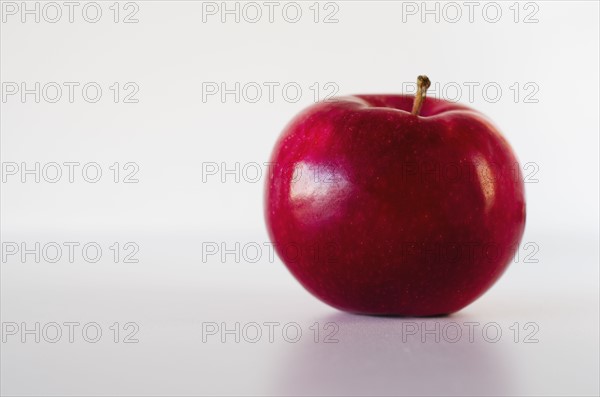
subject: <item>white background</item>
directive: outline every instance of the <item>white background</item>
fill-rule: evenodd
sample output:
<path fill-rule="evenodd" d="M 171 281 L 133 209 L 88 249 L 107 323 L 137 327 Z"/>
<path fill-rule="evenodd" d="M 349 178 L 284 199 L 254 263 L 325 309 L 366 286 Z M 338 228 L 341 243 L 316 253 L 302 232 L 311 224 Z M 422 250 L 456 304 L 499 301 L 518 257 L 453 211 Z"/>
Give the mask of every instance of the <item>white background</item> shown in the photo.
<path fill-rule="evenodd" d="M 254 10 L 239 2 L 240 18 L 202 13 L 218 3 L 145 1 L 119 5 L 119 23 L 114 23 L 114 2 L 98 2 L 103 14 L 96 24 L 83 19 L 81 1 L 70 24 L 66 5 L 57 24 L 30 16 L 10 15 L 3 0 L 0 46 L 0 77 L 4 96 L 14 85 L 56 82 L 64 88 L 57 104 L 46 100 L 56 95 L 50 87 L 37 104 L 33 94 L 1 98 L 1 237 L 4 249 L 12 243 L 32 249 L 36 243 L 95 242 L 103 249 L 98 263 L 88 263 L 77 248 L 71 264 L 66 246 L 58 264 L 34 256 L 4 255 L 1 265 L 1 394 L 6 395 L 397 394 L 590 395 L 599 393 L 598 294 L 598 170 L 599 4 L 594 1 L 567 1 L 478 3 L 469 22 L 469 9 L 464 3 L 436 3 L 441 17 L 423 13 L 423 3 L 348 1 L 321 3 L 316 24 L 313 2 L 297 2 L 303 14 L 297 23 L 288 22 L 281 11 L 287 3 L 278 3 L 270 23 L 267 6 L 258 1 L 263 17 L 253 24 Z M 474 304 L 445 319 L 400 319 L 363 317 L 341 313 L 323 304 L 304 291 L 269 250 L 262 209 L 264 178 L 255 178 L 256 164 L 266 163 L 277 136 L 290 118 L 314 101 L 317 86 L 320 100 L 334 87 L 339 95 L 358 93 L 397 93 L 410 90 L 417 75 L 425 73 L 440 87 L 433 96 L 456 98 L 490 116 L 511 142 L 526 176 L 527 228 L 518 257 L 497 285 Z M 72 344 L 65 333 L 57 344 L 29 335 L 21 342 L 22 327 L 69 322 L 98 323 L 103 333 L 99 343 L 85 342 L 78 327 Z M 203 335 L 207 323 L 244 326 L 249 323 L 279 322 L 271 344 L 265 326 L 259 343 Z M 455 322 L 466 332 L 465 322 L 481 323 L 472 343 L 466 334 L 456 343 L 420 334 L 407 337 L 407 324 L 434 329 Z M 29 175 L 21 182 L 22 162 L 32 169 L 36 164 L 80 162 L 71 184 L 65 166 L 57 184 Z M 237 103 L 233 94 L 202 97 L 207 85 L 262 85 L 262 96 L 254 103 L 255 92 L 250 86 Z M 256 251 L 202 257 L 207 242 L 233 249 L 250 243 L 263 247 L 256 262 Z M 137 343 L 123 344 L 124 330 L 115 344 L 111 324 L 137 323 Z M 97 184 L 83 180 L 81 166 L 96 161 L 104 173 Z M 80 88 L 91 81 L 100 85 L 103 95 L 97 103 L 87 103 Z M 289 322 L 304 331 L 297 344 L 284 340 L 280 329 Z M 503 331 L 499 343 L 482 338 L 481 327 L 494 322 Z M 123 263 L 126 242 L 137 244 L 136 263 Z M 138 165 L 137 183 L 123 183 L 129 161 Z M 222 175 L 203 173 L 209 163 L 240 172 Z M 123 103 L 128 81 L 139 87 L 134 103 Z M 336 343 L 323 343 L 327 322 L 337 328 Z M 286 97 L 280 89 L 289 82 L 303 90 L 295 103 L 293 88 Z M 71 104 L 64 82 L 78 82 Z M 117 184 L 110 166 L 117 161 L 122 169 Z M 119 241 L 121 253 L 117 264 L 110 246 Z M 271 102 L 265 82 L 278 83 Z M 121 88 L 118 104 L 110 87 L 117 81 Z M 135 10 L 136 23 L 123 23 L 123 18 Z M 316 321 L 321 331 L 316 342 L 311 327 Z M 6 331 L 14 322 L 20 329 L 15 336 Z M 526 336 L 535 329 L 535 343 L 525 343 Z M 20 168 L 15 176 L 7 171 L 13 162 Z M 455 24 L 455 5 L 463 12 Z M 337 23 L 323 23 L 330 13 Z M 56 10 L 46 8 L 50 20 Z M 515 342 L 514 322 L 520 330 Z"/>

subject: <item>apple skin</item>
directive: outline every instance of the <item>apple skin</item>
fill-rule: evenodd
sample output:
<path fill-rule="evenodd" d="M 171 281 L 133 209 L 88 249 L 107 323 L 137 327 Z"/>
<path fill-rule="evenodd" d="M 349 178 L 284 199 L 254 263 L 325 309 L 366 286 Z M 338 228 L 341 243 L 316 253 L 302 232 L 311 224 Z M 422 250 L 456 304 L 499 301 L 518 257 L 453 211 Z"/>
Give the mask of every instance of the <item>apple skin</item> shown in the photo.
<path fill-rule="evenodd" d="M 496 128 L 481 114 L 465 106 L 431 98 L 426 98 L 419 116 L 411 114 L 414 97 L 402 95 L 357 95 L 315 104 L 301 113 L 284 129 L 272 153 L 270 174 L 266 184 L 265 215 L 268 232 L 278 254 L 296 279 L 310 292 L 324 302 L 341 310 L 362 314 L 408 316 L 432 316 L 453 313 L 467 306 L 489 289 L 508 267 L 520 242 L 525 226 L 525 203 L 523 179 L 516 158 L 507 142 Z"/>

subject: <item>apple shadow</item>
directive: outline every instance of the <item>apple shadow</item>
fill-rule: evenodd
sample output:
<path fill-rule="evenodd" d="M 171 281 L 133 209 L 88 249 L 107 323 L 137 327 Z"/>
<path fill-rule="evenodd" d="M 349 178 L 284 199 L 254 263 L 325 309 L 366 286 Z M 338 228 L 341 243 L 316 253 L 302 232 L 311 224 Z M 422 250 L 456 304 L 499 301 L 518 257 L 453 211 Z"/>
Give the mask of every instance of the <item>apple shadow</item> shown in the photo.
<path fill-rule="evenodd" d="M 363 316 L 339 312 L 315 320 L 319 325 L 320 330 L 317 340 L 313 330 L 298 343 L 281 346 L 281 363 L 273 379 L 273 395 L 406 395 L 509 395 L 515 392 L 514 378 L 506 352 L 501 345 L 487 342 L 476 335 L 470 340 L 468 327 L 462 325 L 463 335 L 458 341 L 452 342 L 458 334 L 450 331 L 457 328 L 451 323 L 462 324 L 473 320 L 462 314 L 432 318 L 404 318 Z M 448 333 L 444 336 L 444 325 Z M 427 334 L 425 330 L 435 330 Z M 440 334 L 439 342 L 435 337 Z M 435 331 L 437 325 L 440 331 Z"/>

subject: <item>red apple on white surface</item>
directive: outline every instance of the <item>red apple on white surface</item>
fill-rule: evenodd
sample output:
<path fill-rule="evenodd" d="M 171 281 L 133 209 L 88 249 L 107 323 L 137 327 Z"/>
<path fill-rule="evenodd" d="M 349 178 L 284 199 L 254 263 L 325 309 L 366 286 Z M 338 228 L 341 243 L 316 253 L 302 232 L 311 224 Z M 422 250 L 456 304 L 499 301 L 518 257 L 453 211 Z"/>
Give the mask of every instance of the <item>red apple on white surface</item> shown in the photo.
<path fill-rule="evenodd" d="M 266 184 L 265 215 L 268 231 L 279 255 L 296 279 L 311 293 L 331 306 L 350 312 L 380 315 L 424 316 L 448 314 L 462 309 L 487 291 L 507 268 L 521 239 L 525 224 L 525 206 L 524 187 L 518 163 L 508 142 L 485 116 L 463 105 L 425 97 L 430 79 L 419 75 L 417 95 L 354 95 L 315 104 L 296 116 L 284 130 L 273 150 L 271 174 Z"/>

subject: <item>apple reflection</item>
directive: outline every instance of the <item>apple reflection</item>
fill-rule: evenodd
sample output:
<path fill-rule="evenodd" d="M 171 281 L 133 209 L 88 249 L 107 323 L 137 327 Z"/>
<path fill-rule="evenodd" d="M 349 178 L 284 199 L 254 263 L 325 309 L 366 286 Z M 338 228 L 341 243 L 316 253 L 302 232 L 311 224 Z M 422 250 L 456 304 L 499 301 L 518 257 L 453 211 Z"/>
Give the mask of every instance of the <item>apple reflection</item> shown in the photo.
<path fill-rule="evenodd" d="M 283 358 L 279 373 L 274 375 L 273 394 L 284 395 L 506 395 L 514 393 L 511 373 L 501 344 L 495 344 L 476 337 L 470 343 L 468 335 L 463 335 L 454 343 L 448 341 L 457 339 L 456 327 L 448 327 L 447 339 L 442 335 L 440 341 L 436 342 L 434 332 L 426 336 L 425 343 L 421 339 L 421 333 L 410 336 L 406 335 L 411 328 L 408 323 L 426 324 L 427 330 L 434 330 L 436 321 L 441 330 L 448 323 L 462 323 L 472 321 L 460 315 L 441 318 L 402 318 L 368 317 L 342 313 L 338 313 L 316 320 L 321 326 L 320 343 L 314 343 L 313 334 L 297 343 L 281 346 Z M 340 329 L 332 336 L 332 329 L 323 330 L 323 325 L 334 322 Z M 322 343 L 327 335 L 340 341 L 336 343 Z"/>

